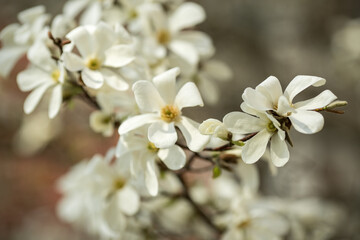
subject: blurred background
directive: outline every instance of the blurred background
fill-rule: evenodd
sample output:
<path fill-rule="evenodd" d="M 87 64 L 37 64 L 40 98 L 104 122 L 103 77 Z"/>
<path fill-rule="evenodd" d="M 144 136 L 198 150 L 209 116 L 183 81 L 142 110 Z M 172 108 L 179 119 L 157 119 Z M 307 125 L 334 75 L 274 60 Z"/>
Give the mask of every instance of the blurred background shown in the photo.
<path fill-rule="evenodd" d="M 211 36 L 217 49 L 216 58 L 226 62 L 234 73 L 234 80 L 220 86 L 221 100 L 217 106 L 206 106 L 191 115 L 200 122 L 210 117 L 221 119 L 228 112 L 238 110 L 242 100 L 241 96 L 245 87 L 254 87 L 271 75 L 278 77 L 284 88 L 297 75 L 312 75 L 324 77 L 327 81 L 326 85 L 319 88 L 309 88 L 296 99 L 313 97 L 325 89 L 330 89 L 341 99 L 349 102 L 344 115 L 324 113 L 325 123 L 323 131 L 311 136 L 291 132 L 294 147 L 290 149 L 291 158 L 288 164 L 279 170 L 277 176 L 272 176 L 266 164 L 259 164 L 262 172 L 262 192 L 267 195 L 298 199 L 308 197 L 318 197 L 337 204 L 348 214 L 346 220 L 334 239 L 360 239 L 360 103 L 360 19 L 360 1 L 356 0 L 257 0 L 197 0 L 207 11 L 207 21 L 198 27 Z M 15 81 L 16 74 L 27 64 L 24 58 L 16 67 L 9 78 L 0 80 L 0 239 L 37 239 L 89 239 L 89 237 L 73 231 L 70 227 L 59 222 L 55 216 L 55 205 L 58 197 L 55 186 L 56 180 L 77 162 L 96 153 L 104 154 L 108 148 L 116 144 L 117 136 L 106 138 L 92 132 L 88 123 L 88 115 L 93 109 L 80 101 L 76 101 L 62 110 L 62 114 L 53 121 L 49 122 L 40 109 L 30 116 L 24 116 L 22 105 L 27 94 L 20 92 Z M 54 0 L 0 0 L 0 29 L 9 24 L 17 21 L 17 12 L 39 4 L 44 4 L 53 16 L 61 11 L 64 1 Z M 47 144 L 34 144 L 40 142 L 46 143 L 48 138 L 52 140 Z M 42 124 L 23 124 L 36 121 Z"/>

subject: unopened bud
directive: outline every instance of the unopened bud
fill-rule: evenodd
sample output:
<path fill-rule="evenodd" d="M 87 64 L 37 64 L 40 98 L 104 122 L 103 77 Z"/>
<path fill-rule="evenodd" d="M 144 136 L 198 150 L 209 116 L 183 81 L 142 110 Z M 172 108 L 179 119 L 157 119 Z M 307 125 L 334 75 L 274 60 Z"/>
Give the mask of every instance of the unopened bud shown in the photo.
<path fill-rule="evenodd" d="M 326 109 L 332 109 L 345 106 L 349 103 L 346 101 L 336 100 L 338 101 L 335 101 L 326 106 Z"/>

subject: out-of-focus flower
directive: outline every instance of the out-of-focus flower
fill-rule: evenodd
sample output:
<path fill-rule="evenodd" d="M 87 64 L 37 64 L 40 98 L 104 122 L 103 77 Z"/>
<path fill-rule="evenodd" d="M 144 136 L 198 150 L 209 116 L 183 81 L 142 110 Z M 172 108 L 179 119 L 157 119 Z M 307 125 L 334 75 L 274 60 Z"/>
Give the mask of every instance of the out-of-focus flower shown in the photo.
<path fill-rule="evenodd" d="M 203 102 L 199 92 L 194 83 L 187 83 L 176 93 L 176 77 L 179 73 L 179 68 L 174 68 L 155 77 L 152 83 L 148 81 L 138 81 L 133 85 L 133 89 L 136 101 L 143 114 L 129 118 L 119 127 L 119 134 L 121 135 L 147 124 L 151 124 L 148 131 L 148 139 L 158 148 L 168 148 L 174 145 L 178 138 L 175 126 L 178 127 L 184 136 L 189 149 L 193 151 L 200 151 L 208 141 L 210 137 L 200 134 L 198 127 L 198 123 L 182 115 L 181 110 L 186 107 L 203 106 Z"/>
<path fill-rule="evenodd" d="M 2 43 L 2 47 L 0 51 L 0 76 L 7 77 L 14 66 L 20 58 L 22 56 L 23 56 L 36 40 L 41 36 L 45 25 L 48 21 L 50 17 L 48 14 L 45 14 L 45 6 L 37 6 L 23 11 L 18 14 L 18 18 L 21 25 L 16 23 L 9 25 L 2 30 L 0 34 L 0 39 Z"/>
<path fill-rule="evenodd" d="M 117 32 L 105 23 L 100 23 L 95 26 L 81 26 L 73 30 L 66 36 L 73 42 L 80 53 L 81 57 L 71 52 L 64 52 L 62 56 L 66 68 L 73 72 L 81 71 L 81 78 L 86 86 L 96 89 L 100 88 L 103 84 L 105 82 L 114 89 L 122 91 L 129 89 L 129 84 L 118 74 L 112 69 L 125 66 L 134 60 L 134 53 L 132 45 L 128 43 L 128 39 L 123 39 L 125 29 L 117 29 Z"/>
<path fill-rule="evenodd" d="M 30 48 L 28 52 L 28 58 L 32 65 L 27 69 L 18 74 L 17 79 L 17 83 L 21 91 L 33 91 L 28 96 L 24 103 L 24 109 L 25 113 L 30 114 L 35 108 L 47 90 L 51 89 L 52 92 L 49 104 L 49 118 L 54 118 L 58 113 L 61 107 L 62 101 L 62 87 L 65 81 L 66 72 L 62 63 L 58 62 L 51 58 L 51 54 L 48 48 L 40 41 L 39 41 Z"/>

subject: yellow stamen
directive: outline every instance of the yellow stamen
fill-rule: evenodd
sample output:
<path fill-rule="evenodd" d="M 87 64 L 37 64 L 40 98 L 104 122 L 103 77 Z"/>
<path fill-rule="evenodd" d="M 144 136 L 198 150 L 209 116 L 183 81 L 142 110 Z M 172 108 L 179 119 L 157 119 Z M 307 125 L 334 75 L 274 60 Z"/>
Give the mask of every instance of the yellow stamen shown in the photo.
<path fill-rule="evenodd" d="M 269 122 L 267 126 L 267 130 L 270 132 L 274 132 L 278 130 L 277 129 L 274 125 L 273 122 Z"/>
<path fill-rule="evenodd" d="M 52 77 L 54 81 L 58 83 L 59 81 L 60 75 L 61 75 L 59 70 L 57 69 L 53 71 L 51 75 L 51 77 Z"/>
<path fill-rule="evenodd" d="M 88 64 L 86 64 L 89 69 L 93 70 L 97 70 L 101 68 L 101 64 L 100 60 L 99 60 L 96 58 L 90 58 L 87 63 Z"/>
<path fill-rule="evenodd" d="M 122 178 L 118 178 L 114 181 L 113 186 L 115 190 L 117 190 L 121 189 L 125 186 L 126 182 L 126 180 Z"/>
<path fill-rule="evenodd" d="M 160 44 L 164 44 L 164 45 L 168 43 L 169 42 L 171 37 L 169 32 L 166 30 L 159 30 L 161 31 L 157 32 L 157 39 Z"/>
<path fill-rule="evenodd" d="M 169 123 L 172 122 L 176 121 L 180 114 L 180 113 L 179 109 L 175 106 L 171 105 L 167 105 L 161 109 L 161 119 L 164 121 Z"/>
<path fill-rule="evenodd" d="M 152 152 L 157 153 L 159 150 L 160 149 L 156 147 L 154 143 L 150 142 L 149 141 L 147 147 L 150 152 Z"/>

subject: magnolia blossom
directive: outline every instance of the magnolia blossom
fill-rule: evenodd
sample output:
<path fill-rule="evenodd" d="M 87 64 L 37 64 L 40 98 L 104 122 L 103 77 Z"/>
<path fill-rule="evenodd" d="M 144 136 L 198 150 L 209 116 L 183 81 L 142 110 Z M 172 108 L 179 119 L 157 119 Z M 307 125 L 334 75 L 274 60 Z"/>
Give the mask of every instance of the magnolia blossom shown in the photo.
<path fill-rule="evenodd" d="M 68 33 L 67 36 L 75 45 L 79 52 L 81 57 L 71 52 L 64 52 L 62 57 L 64 61 L 65 67 L 69 70 L 74 72 L 81 71 L 81 78 L 87 87 L 96 89 L 100 88 L 105 81 L 108 85 L 117 90 L 124 90 L 128 89 L 129 85 L 120 75 L 116 73 L 113 68 L 117 68 L 125 66 L 134 60 L 133 49 L 132 45 L 129 42 L 128 35 L 125 29 L 119 27 L 115 32 L 111 27 L 104 23 L 100 23 L 95 26 L 80 26 Z"/>
<path fill-rule="evenodd" d="M 107 238 L 119 238 L 126 227 L 126 216 L 133 216 L 139 209 L 140 198 L 131 182 L 128 165 L 126 162 L 115 161 L 114 165 L 109 165 L 113 155 L 112 149 L 105 158 L 99 155 L 95 155 L 89 162 L 85 161 L 81 162 L 71 169 L 70 172 L 60 179 L 59 184 L 59 190 L 64 196 L 58 206 L 58 213 L 61 219 L 79 226 L 86 229 L 91 233 Z"/>
<path fill-rule="evenodd" d="M 28 58 L 32 65 L 27 69 L 18 74 L 17 79 L 17 83 L 21 91 L 32 91 L 25 100 L 24 105 L 24 111 L 28 114 L 33 111 L 47 90 L 51 89 L 52 92 L 49 104 L 49 118 L 54 118 L 59 112 L 62 102 L 62 87 L 64 83 L 66 75 L 66 72 L 61 62 L 55 62 L 55 60 L 51 58 L 51 54 L 48 48 L 43 43 L 39 41 L 28 51 Z"/>
<path fill-rule="evenodd" d="M 309 100 L 293 103 L 294 97 L 305 89 L 311 86 L 319 87 L 325 84 L 326 80 L 320 77 L 308 76 L 297 76 L 292 80 L 283 93 L 279 80 L 275 77 L 271 76 L 261 83 L 255 89 L 247 88 L 244 92 L 243 96 L 244 102 L 248 107 L 261 111 L 274 110 L 279 116 L 288 117 L 296 130 L 302 133 L 309 134 L 315 133 L 321 130 L 324 124 L 324 119 L 322 115 L 313 110 L 326 106 L 337 98 L 330 90 L 325 90 L 317 96 Z"/>
<path fill-rule="evenodd" d="M 146 124 L 150 124 L 148 132 L 148 139 L 158 148 L 168 148 L 174 145 L 178 138 L 175 126 L 178 127 L 184 136 L 189 149 L 193 151 L 200 151 L 208 141 L 209 137 L 201 134 L 198 130 L 198 123 L 182 115 L 181 110 L 186 107 L 203 106 L 203 102 L 199 92 L 194 83 L 187 83 L 176 93 L 176 76 L 180 73 L 179 68 L 174 68 L 155 77 L 152 83 L 148 81 L 138 81 L 133 85 L 133 89 L 136 101 L 143 114 L 132 117 L 123 122 L 119 128 L 119 134 L 121 135 Z"/>
<path fill-rule="evenodd" d="M 26 52 L 30 47 L 39 37 L 44 30 L 45 25 L 50 18 L 48 14 L 45 14 L 45 6 L 37 6 L 23 11 L 18 14 L 18 18 L 21 25 L 16 23 L 9 25 L 2 30 L 0 34 L 0 39 L 2 43 L 2 47 L 0 50 L 0 75 L 5 77 L 9 75 L 10 72 L 16 63 Z"/>
<path fill-rule="evenodd" d="M 158 180 L 156 175 L 157 169 L 155 160 L 160 159 L 170 170 L 179 170 L 186 164 L 186 156 L 183 150 L 179 146 L 175 145 L 165 148 L 157 148 L 154 143 L 150 142 L 147 136 L 148 126 L 143 126 L 128 133 L 120 137 L 117 148 L 116 155 L 125 161 L 131 160 L 131 170 L 134 176 L 142 175 L 144 180 L 147 191 L 154 196 L 158 194 Z"/>
<path fill-rule="evenodd" d="M 196 3 L 190 2 L 185 2 L 179 6 L 168 16 L 167 16 L 160 4 L 147 4 L 142 6 L 141 11 L 141 16 L 143 20 L 144 30 L 146 37 L 144 41 L 144 50 L 153 57 L 157 59 L 163 59 L 166 55 L 168 49 L 192 65 L 196 65 L 199 61 L 201 57 L 207 57 L 213 55 L 214 49 L 211 40 L 206 34 L 201 32 L 192 30 L 182 31 L 183 29 L 190 28 L 204 21 L 206 16 L 202 7 Z"/>

